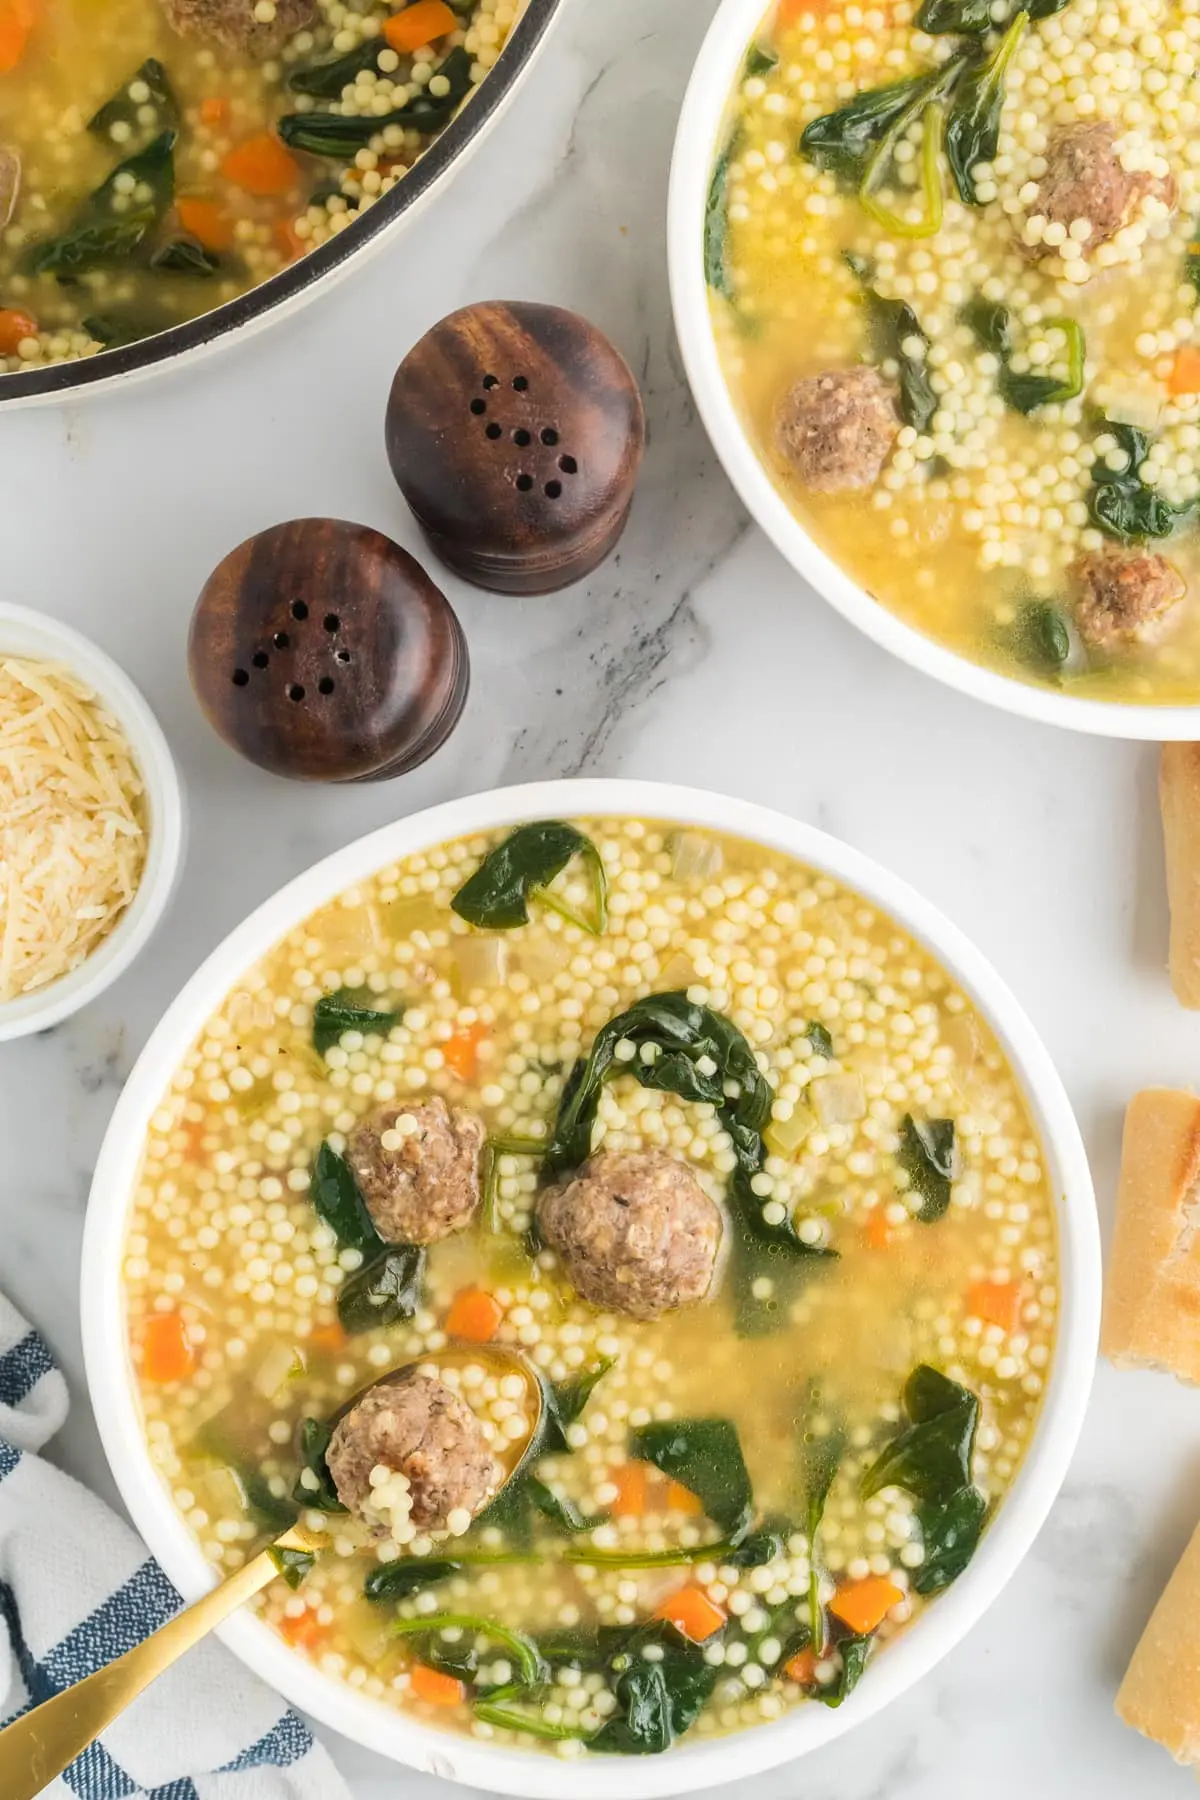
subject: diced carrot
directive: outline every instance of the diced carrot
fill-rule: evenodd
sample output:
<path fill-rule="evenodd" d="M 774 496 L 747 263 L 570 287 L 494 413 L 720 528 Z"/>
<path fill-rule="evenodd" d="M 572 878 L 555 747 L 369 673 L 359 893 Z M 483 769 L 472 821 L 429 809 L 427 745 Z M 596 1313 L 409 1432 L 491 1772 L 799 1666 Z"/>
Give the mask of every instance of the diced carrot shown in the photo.
<path fill-rule="evenodd" d="M 274 238 L 286 264 L 290 264 L 303 255 L 309 246 L 297 233 L 294 222 L 290 217 L 278 220 L 274 228 Z"/>
<path fill-rule="evenodd" d="M 666 1490 L 665 1503 L 667 1510 L 679 1512 L 694 1516 L 703 1514 L 703 1505 L 693 1492 L 675 1481 L 670 1481 Z"/>
<path fill-rule="evenodd" d="M 785 1677 L 803 1687 L 812 1687 L 815 1683 L 815 1674 L 818 1657 L 811 1646 L 806 1646 L 789 1659 L 784 1668 Z"/>
<path fill-rule="evenodd" d="M 1167 383 L 1168 390 L 1171 396 L 1200 393 L 1200 347 L 1185 344 L 1176 351 Z"/>
<path fill-rule="evenodd" d="M 321 1625 L 314 1610 L 307 1607 L 304 1612 L 295 1617 L 285 1615 L 280 1624 L 280 1632 L 287 1642 L 295 1648 L 312 1649 L 325 1638 L 328 1629 Z"/>
<path fill-rule="evenodd" d="M 35 22 L 36 12 L 34 0 L 0 0 L 0 73 L 12 71 L 17 67 L 24 53 Z"/>
<path fill-rule="evenodd" d="M 17 309 L 0 309 L 0 354 L 11 355 L 16 353 L 22 340 L 37 333 L 37 322 L 32 316 Z"/>
<path fill-rule="evenodd" d="M 486 1027 L 480 1022 L 458 1032 L 443 1044 L 442 1052 L 445 1065 L 462 1080 L 468 1081 L 474 1078 L 478 1070 L 478 1055 L 480 1043 L 486 1034 Z"/>
<path fill-rule="evenodd" d="M 832 0 L 780 0 L 776 20 L 777 29 L 787 29 L 806 13 L 819 17 L 831 10 Z"/>
<path fill-rule="evenodd" d="M 400 54 L 407 54 L 432 43 L 456 29 L 459 23 L 457 16 L 445 0 L 416 0 L 415 4 L 410 5 L 384 22 L 382 32 L 390 47 Z"/>
<path fill-rule="evenodd" d="M 856 1634 L 864 1634 L 875 1630 L 891 1608 L 904 1598 L 903 1591 L 886 1577 L 870 1576 L 849 1582 L 839 1588 L 830 1604 L 830 1610 Z"/>
<path fill-rule="evenodd" d="M 264 197 L 284 195 L 297 186 L 301 176 L 300 166 L 279 139 L 269 132 L 263 132 L 245 140 L 231 149 L 222 161 L 221 168 L 227 179 L 254 195 Z"/>
<path fill-rule="evenodd" d="M 412 1666 L 410 1673 L 411 1692 L 419 1699 L 436 1706 L 450 1707 L 460 1704 L 465 1697 L 466 1690 L 463 1682 L 442 1672 L 419 1663 Z"/>
<path fill-rule="evenodd" d="M 195 1354 L 187 1335 L 186 1323 L 178 1312 L 153 1313 L 147 1321 L 143 1335 L 143 1372 L 147 1380 L 162 1383 L 182 1381 L 194 1371 L 196 1361 Z"/>
<path fill-rule="evenodd" d="M 967 1312 L 1010 1333 L 1015 1330 L 1019 1323 L 1024 1294 L 1022 1284 L 1014 1281 L 999 1282 L 983 1280 L 970 1285 L 966 1297 Z"/>
<path fill-rule="evenodd" d="M 179 199 L 176 207 L 181 227 L 207 250 L 217 254 L 229 251 L 236 241 L 233 221 L 217 201 L 211 198 L 199 196 L 184 196 Z"/>
<path fill-rule="evenodd" d="M 626 1462 L 612 1471 L 611 1480 L 617 1489 L 617 1495 L 608 1508 L 610 1516 L 618 1518 L 625 1517 L 635 1518 L 644 1516 L 647 1509 L 647 1467 L 645 1463 L 634 1460 Z"/>
<path fill-rule="evenodd" d="M 207 126 L 218 127 L 227 123 L 230 115 L 230 104 L 228 99 L 222 96 L 208 96 L 200 102 L 199 113 L 201 122 Z"/>
<path fill-rule="evenodd" d="M 491 1293 L 477 1287 L 462 1289 L 453 1299 L 445 1320 L 445 1329 L 448 1335 L 473 1342 L 484 1343 L 491 1341 L 504 1317 L 504 1309 Z"/>
<path fill-rule="evenodd" d="M 887 1248 L 891 1240 L 891 1231 L 882 1208 L 876 1207 L 870 1213 L 863 1231 L 864 1240 L 871 1249 L 879 1250 Z"/>
<path fill-rule="evenodd" d="M 726 1623 L 727 1614 L 712 1601 L 701 1588 L 689 1584 L 662 1601 L 653 1613 L 652 1618 L 669 1622 L 685 1637 L 696 1643 L 705 1642 Z"/>
<path fill-rule="evenodd" d="M 339 1322 L 335 1320 L 313 1329 L 307 1342 L 314 1348 L 336 1354 L 346 1347 L 348 1340 L 346 1333 Z"/>

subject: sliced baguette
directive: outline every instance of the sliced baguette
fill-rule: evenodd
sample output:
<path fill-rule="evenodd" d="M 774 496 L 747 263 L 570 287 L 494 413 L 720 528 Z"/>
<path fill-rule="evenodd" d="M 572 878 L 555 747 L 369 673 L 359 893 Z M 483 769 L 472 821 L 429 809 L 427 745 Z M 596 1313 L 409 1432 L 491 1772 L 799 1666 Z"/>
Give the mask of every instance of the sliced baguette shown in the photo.
<path fill-rule="evenodd" d="M 1136 1648 L 1116 1698 L 1116 1712 L 1125 1723 L 1164 1746 L 1180 1764 L 1200 1763 L 1200 1530 L 1198 1526 L 1157 1603 Z"/>
<path fill-rule="evenodd" d="M 1167 888 L 1170 914 L 1169 960 L 1170 979 L 1177 998 L 1185 1008 L 1200 1009 L 1200 744 L 1174 742 L 1163 745 L 1160 762 L 1159 789 L 1164 837 Z"/>
<path fill-rule="evenodd" d="M 1160 1367 L 1189 1382 L 1200 1382 L 1200 1100 L 1192 1095 L 1162 1088 L 1137 1093 L 1127 1108 L 1115 1229 L 1108 1264 L 1101 1342 L 1102 1352 L 1120 1367 Z"/>

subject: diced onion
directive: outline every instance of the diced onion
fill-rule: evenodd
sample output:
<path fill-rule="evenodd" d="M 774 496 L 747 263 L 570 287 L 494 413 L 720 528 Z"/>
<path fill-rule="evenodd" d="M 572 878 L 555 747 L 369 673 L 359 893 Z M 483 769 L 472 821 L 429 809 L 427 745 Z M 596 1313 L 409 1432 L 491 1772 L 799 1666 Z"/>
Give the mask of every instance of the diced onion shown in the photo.
<path fill-rule="evenodd" d="M 787 1159 L 793 1157 L 814 1127 L 816 1120 L 812 1112 L 804 1106 L 796 1105 L 789 1119 L 783 1120 L 773 1119 L 766 1129 L 764 1137 L 768 1150 Z"/>
<path fill-rule="evenodd" d="M 459 993 L 466 994 L 477 988 L 486 988 L 501 985 L 505 980 L 508 968 L 509 947 L 505 937 L 498 935 L 474 934 L 454 941 Z"/>
<path fill-rule="evenodd" d="M 723 849 L 720 843 L 707 835 L 696 831 L 682 831 L 675 835 L 671 843 L 672 859 L 671 875 L 677 881 L 712 879 L 723 868 Z"/>
<path fill-rule="evenodd" d="M 813 1079 L 808 1089 L 822 1125 L 826 1126 L 855 1122 L 866 1115 L 866 1098 L 863 1080 L 860 1074 L 834 1074 Z"/>
<path fill-rule="evenodd" d="M 296 1347 L 278 1341 L 271 1346 L 254 1376 L 252 1384 L 256 1393 L 267 1399 L 274 1399 L 293 1376 L 304 1372 L 304 1359 Z"/>

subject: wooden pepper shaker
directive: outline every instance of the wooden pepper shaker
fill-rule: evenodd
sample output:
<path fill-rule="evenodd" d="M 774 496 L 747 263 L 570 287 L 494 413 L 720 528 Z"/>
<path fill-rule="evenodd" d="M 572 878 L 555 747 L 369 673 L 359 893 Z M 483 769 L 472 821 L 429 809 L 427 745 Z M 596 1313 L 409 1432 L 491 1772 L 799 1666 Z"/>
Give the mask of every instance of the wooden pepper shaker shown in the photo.
<path fill-rule="evenodd" d="M 194 609 L 189 638 L 189 672 L 199 703 L 216 732 L 247 759 L 277 774 L 302 780 L 353 781 L 390 778 L 424 762 L 450 735 L 465 703 L 469 677 L 468 650 L 458 621 L 447 600 L 413 557 L 387 536 L 368 527 L 334 519 L 308 518 L 277 525 L 246 540 L 222 560 L 205 585 Z"/>
<path fill-rule="evenodd" d="M 584 577 L 611 552 L 626 524 L 644 446 L 644 416 L 640 394 L 628 365 L 605 336 L 581 316 L 557 307 L 525 302 L 486 302 L 459 309 L 434 326 L 405 357 L 394 377 L 386 417 L 386 446 L 395 478 L 433 550 L 458 575 L 481 587 L 504 593 L 534 594 L 552 591 Z"/>

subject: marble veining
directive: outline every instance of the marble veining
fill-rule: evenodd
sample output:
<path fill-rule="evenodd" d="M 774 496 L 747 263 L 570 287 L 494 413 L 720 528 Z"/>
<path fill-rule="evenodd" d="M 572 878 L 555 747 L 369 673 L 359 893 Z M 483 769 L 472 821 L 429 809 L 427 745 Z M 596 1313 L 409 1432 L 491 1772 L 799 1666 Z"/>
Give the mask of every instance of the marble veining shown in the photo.
<path fill-rule="evenodd" d="M 1105 1233 L 1110 1224 L 1123 1105 L 1136 1086 L 1200 1076 L 1200 1024 L 1176 1008 L 1165 979 L 1165 909 L 1151 748 L 1087 740 L 983 710 L 883 656 L 812 595 L 747 521 L 713 459 L 683 381 L 668 319 L 663 234 L 668 159 L 678 102 L 714 0 L 567 0 L 565 18 L 516 105 L 438 203 L 345 285 L 252 343 L 124 394 L 0 417 L 0 560 L 6 596 L 59 613 L 98 638 L 143 687 L 171 736 L 187 786 L 192 831 L 185 876 L 170 918 L 138 965 L 91 1010 L 41 1038 L 0 1048 L 0 1282 L 51 1337 L 73 1383 L 75 1408 L 58 1450 L 69 1469 L 113 1496 L 82 1388 L 77 1311 L 80 1236 L 90 1170 L 120 1083 L 158 1015 L 199 960 L 250 907 L 313 859 L 405 810 L 503 781 L 582 772 L 688 780 L 776 805 L 839 834 L 911 879 L 971 934 L 1018 992 L 1059 1064 L 1089 1143 Z M 211 566 L 243 536 L 286 517 L 324 512 L 370 522 L 426 554 L 389 477 L 382 444 L 383 409 L 392 369 L 419 334 L 452 306 L 489 296 L 539 298 L 581 308 L 616 339 L 643 383 L 651 432 L 643 479 L 620 553 L 583 585 L 544 600 L 501 600 L 444 580 L 471 642 L 473 689 L 460 729 L 432 763 L 399 782 L 339 791 L 287 785 L 239 762 L 206 727 L 188 693 L 183 650 L 190 607 Z M 1192 1778 L 1116 1722 L 1110 1699 L 1151 1604 L 1200 1513 L 1200 1398 L 1162 1377 L 1101 1372 L 1071 1477 L 1033 1553 L 989 1615 L 927 1681 L 846 1740 L 752 1783 L 756 1800 L 1056 1800 L 1183 1797 Z M 334 1739 L 357 1800 L 443 1800 L 450 1790 Z"/>

